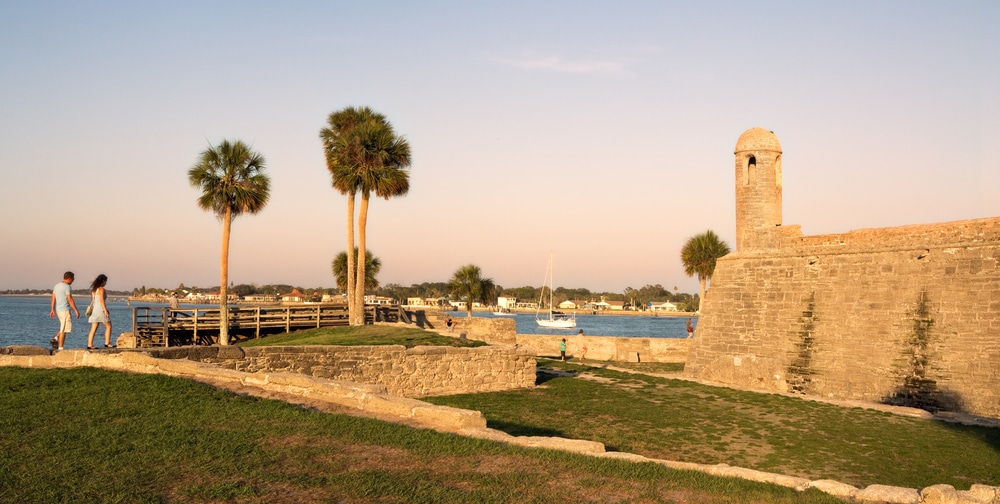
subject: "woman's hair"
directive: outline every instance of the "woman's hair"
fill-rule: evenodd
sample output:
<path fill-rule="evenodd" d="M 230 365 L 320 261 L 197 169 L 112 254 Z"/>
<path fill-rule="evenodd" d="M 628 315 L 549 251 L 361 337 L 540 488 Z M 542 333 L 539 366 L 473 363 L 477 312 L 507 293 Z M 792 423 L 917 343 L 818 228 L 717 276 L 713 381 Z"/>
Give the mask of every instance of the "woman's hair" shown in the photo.
<path fill-rule="evenodd" d="M 96 291 L 97 289 L 105 286 L 107 282 L 108 277 L 104 274 L 99 274 L 94 280 L 91 285 L 92 292 Z"/>

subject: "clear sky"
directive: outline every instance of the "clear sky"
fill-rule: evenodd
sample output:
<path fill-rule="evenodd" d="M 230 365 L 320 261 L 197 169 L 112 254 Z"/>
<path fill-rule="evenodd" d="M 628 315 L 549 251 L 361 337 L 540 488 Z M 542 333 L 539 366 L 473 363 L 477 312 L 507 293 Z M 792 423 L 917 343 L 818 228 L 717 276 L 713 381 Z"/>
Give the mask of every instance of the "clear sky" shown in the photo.
<path fill-rule="evenodd" d="M 383 261 L 382 284 L 446 281 L 458 267 L 472 262 L 504 287 L 542 284 L 549 253 L 555 254 L 555 285 L 616 292 L 652 283 L 696 293 L 697 281 L 684 275 L 678 253 L 685 239 L 710 228 L 735 246 L 733 148 L 742 131 L 759 126 L 774 131 L 783 146 L 784 224 L 801 224 L 804 234 L 1000 216 L 1000 1 L 725 2 L 539 1 L 518 2 L 25 1 L 0 1 L 0 288 L 50 288 L 67 268 L 76 271 L 79 285 L 104 272 L 112 289 L 218 285 L 221 223 L 198 207 L 186 174 L 200 152 L 226 138 L 243 140 L 266 157 L 273 195 L 262 213 L 234 221 L 230 259 L 231 282 L 334 287 L 329 262 L 346 247 L 346 198 L 332 189 L 317 135 L 331 111 L 365 104 L 386 115 L 412 147 L 411 189 L 408 197 L 371 203 L 367 245 Z"/>

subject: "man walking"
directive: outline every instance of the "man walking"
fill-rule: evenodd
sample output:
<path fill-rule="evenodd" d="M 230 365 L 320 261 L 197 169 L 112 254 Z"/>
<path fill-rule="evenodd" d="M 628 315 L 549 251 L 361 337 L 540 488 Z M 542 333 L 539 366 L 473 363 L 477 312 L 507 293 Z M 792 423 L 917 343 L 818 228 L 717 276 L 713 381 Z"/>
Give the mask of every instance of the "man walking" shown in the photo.
<path fill-rule="evenodd" d="M 59 326 L 59 330 L 54 340 L 58 340 L 58 350 L 63 350 L 65 335 L 71 332 L 72 328 L 72 319 L 70 315 L 70 307 L 74 311 L 77 319 L 81 316 L 72 296 L 70 287 L 75 278 L 74 272 L 68 271 L 64 273 L 63 281 L 57 284 L 53 289 L 51 304 L 50 318 L 55 318 L 58 314 Z"/>

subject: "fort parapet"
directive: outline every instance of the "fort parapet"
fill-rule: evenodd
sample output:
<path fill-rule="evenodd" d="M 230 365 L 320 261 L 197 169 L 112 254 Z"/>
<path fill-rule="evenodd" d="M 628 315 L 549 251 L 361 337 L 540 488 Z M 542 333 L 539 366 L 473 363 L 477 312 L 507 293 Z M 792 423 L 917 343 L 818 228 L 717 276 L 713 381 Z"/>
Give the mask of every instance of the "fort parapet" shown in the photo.
<path fill-rule="evenodd" d="M 736 147 L 737 197 L 737 250 L 718 260 L 684 371 L 688 376 L 749 388 L 919 407 L 933 412 L 952 411 L 1000 419 L 1000 275 L 1000 218 L 860 230 L 839 234 L 803 236 L 799 227 L 780 224 L 780 145 L 772 133 L 755 127 L 742 135 Z"/>

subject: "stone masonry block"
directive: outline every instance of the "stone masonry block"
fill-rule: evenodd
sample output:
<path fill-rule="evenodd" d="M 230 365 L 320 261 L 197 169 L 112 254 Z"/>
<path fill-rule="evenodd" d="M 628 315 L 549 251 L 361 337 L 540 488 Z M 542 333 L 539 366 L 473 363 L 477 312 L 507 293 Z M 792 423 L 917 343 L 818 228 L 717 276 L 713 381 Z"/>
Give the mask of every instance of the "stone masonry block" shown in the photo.
<path fill-rule="evenodd" d="M 862 503 L 895 504 L 919 504 L 921 499 L 917 490 L 915 489 L 875 484 L 877 485 L 871 485 L 860 491 L 855 496 L 855 500 Z"/>
<path fill-rule="evenodd" d="M 41 356 L 42 355 L 47 356 L 52 355 L 52 350 L 38 346 L 32 345 L 11 345 L 11 346 L 0 348 L 0 353 L 18 356 L 37 355 Z"/>
<path fill-rule="evenodd" d="M 516 436 L 508 440 L 510 444 L 533 448 L 539 448 L 566 451 L 575 453 L 588 454 L 602 454 L 606 453 L 605 445 L 599 442 L 555 437 L 531 436 Z M 614 458 L 622 458 L 624 457 L 618 456 Z"/>
<path fill-rule="evenodd" d="M 387 416 L 398 418 L 412 418 L 414 409 L 428 404 L 417 400 L 380 394 L 365 394 L 362 399 L 361 404 L 361 409 L 366 412 L 378 417 Z"/>
<path fill-rule="evenodd" d="M 413 408 L 413 419 L 433 429 L 449 432 L 456 432 L 463 429 L 486 429 L 486 420 L 480 412 L 443 406 L 427 405 Z"/>

